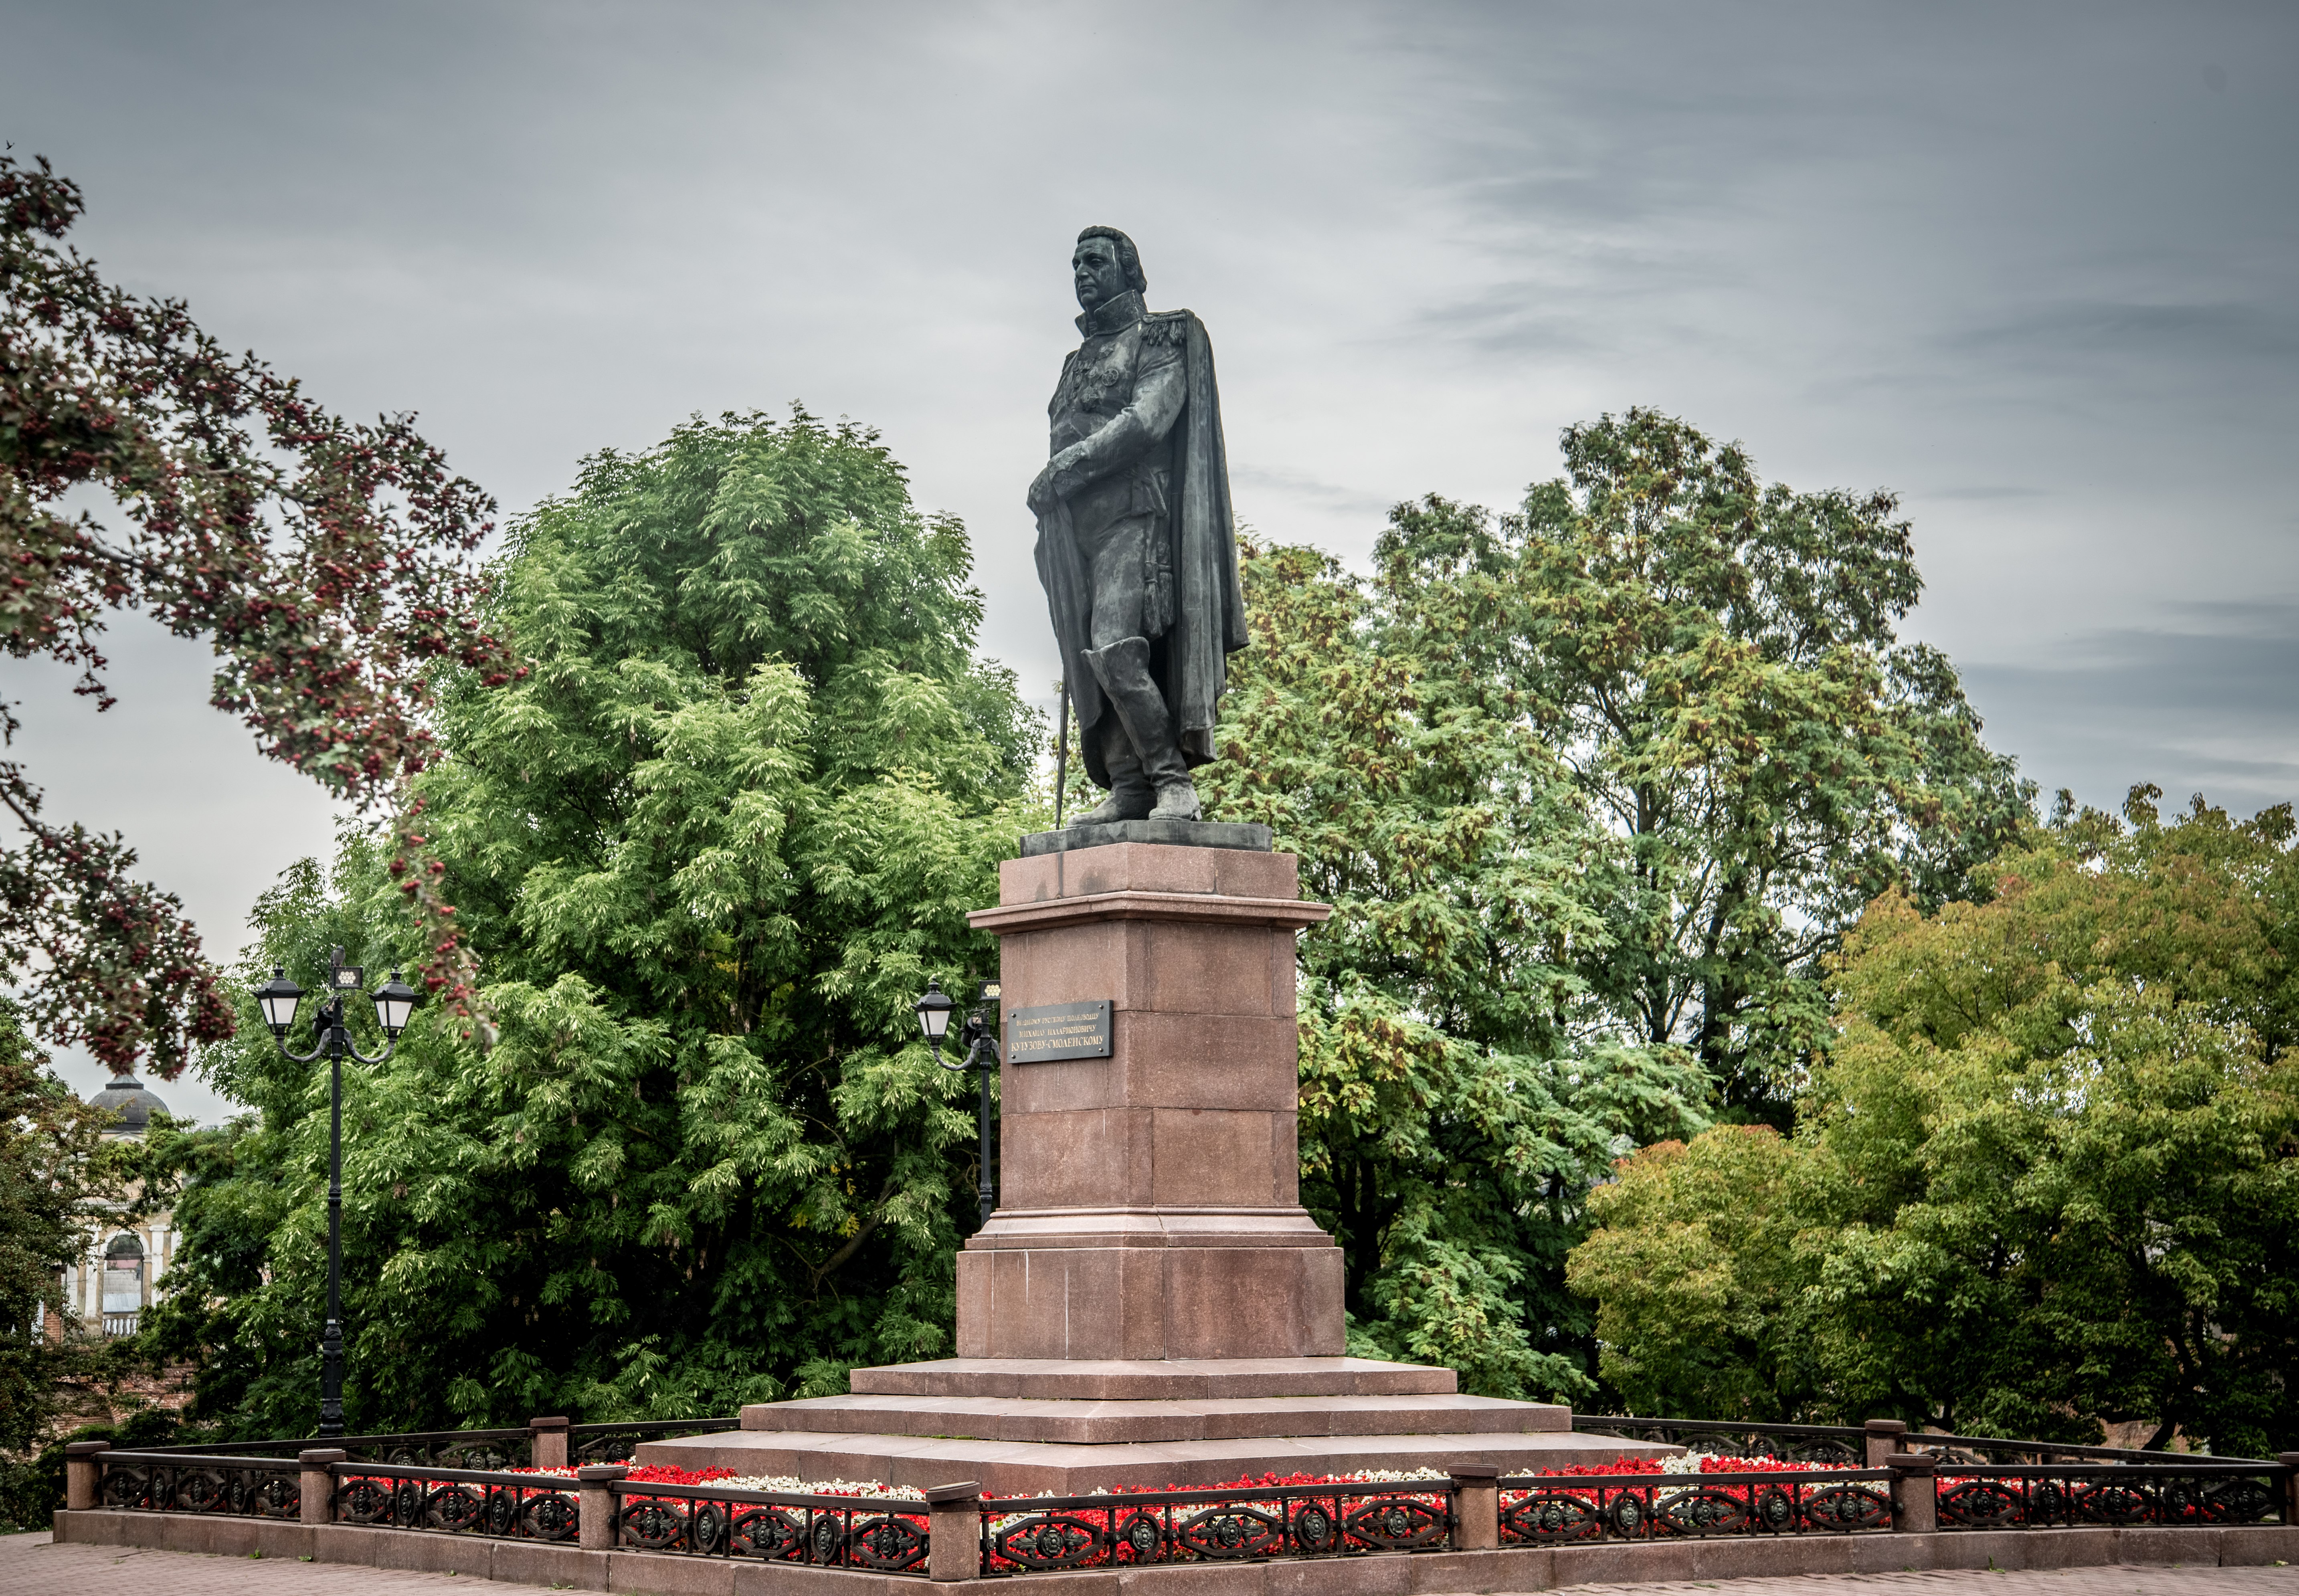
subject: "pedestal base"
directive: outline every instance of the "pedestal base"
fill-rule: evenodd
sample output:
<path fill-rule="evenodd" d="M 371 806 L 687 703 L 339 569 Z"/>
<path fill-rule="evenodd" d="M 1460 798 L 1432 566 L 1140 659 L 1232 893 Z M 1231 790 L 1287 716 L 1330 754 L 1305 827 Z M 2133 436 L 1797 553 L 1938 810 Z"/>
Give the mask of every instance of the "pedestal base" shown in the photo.
<path fill-rule="evenodd" d="M 1341 1253 L 1304 1211 L 1166 1210 L 998 1211 L 957 1258 L 959 1353 L 966 1359 L 1232 1360 L 1245 1351 L 1264 1358 L 1334 1358 L 1344 1351 Z"/>
<path fill-rule="evenodd" d="M 973 1479 L 995 1494 L 1218 1484 L 1245 1476 L 1488 1465 L 1515 1472 L 1675 1449 L 1570 1434 L 1569 1409 L 1459 1395 L 1452 1371 L 1344 1358 L 1343 1258 L 1299 1201 L 1296 932 L 1332 912 L 1299 899 L 1293 856 L 1271 853 L 1266 829 L 1143 822 L 1025 839 L 1024 856 L 1000 865 L 1000 903 L 968 922 L 1001 938 L 1001 1019 L 1011 1037 L 1033 1009 L 1059 1005 L 1108 1005 L 1106 1054 L 1002 1064 L 1001 1203 L 958 1257 L 957 1359 L 854 1371 L 850 1396 L 746 1408 L 740 1432 L 645 1443 L 641 1462 L 925 1486 Z"/>
<path fill-rule="evenodd" d="M 1088 1360 L 964 1358 L 855 1370 L 849 1396 L 745 1407 L 742 1430 L 643 1444 L 639 1461 L 819 1479 L 871 1479 L 920 1487 L 975 1478 L 992 1494 L 1097 1491 L 1111 1486 L 1208 1485 L 1268 1473 L 1319 1475 L 1485 1463 L 1512 1473 L 1675 1451 L 1675 1447 L 1571 1434 L 1569 1408 L 1458 1394 L 1451 1369 L 1338 1357 L 1220 1360 Z"/>

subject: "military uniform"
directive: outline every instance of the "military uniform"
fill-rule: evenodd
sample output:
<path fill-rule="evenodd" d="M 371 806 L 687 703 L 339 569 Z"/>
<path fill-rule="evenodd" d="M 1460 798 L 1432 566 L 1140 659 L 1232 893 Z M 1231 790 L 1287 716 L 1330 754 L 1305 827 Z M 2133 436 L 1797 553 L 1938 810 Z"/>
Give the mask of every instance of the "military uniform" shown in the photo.
<path fill-rule="evenodd" d="M 1081 731 L 1100 740 L 1097 751 L 1110 777 L 1112 798 L 1085 820 L 1138 818 L 1154 811 L 1164 818 L 1196 818 L 1199 805 L 1158 678 L 1163 674 L 1160 644 L 1174 620 L 1174 560 L 1168 494 L 1174 473 L 1174 426 L 1189 398 L 1184 358 L 1188 313 L 1150 314 L 1139 293 L 1128 291 L 1076 318 L 1084 343 L 1067 358 L 1050 408 L 1051 487 L 1068 509 L 1069 528 L 1085 578 L 1091 650 L 1081 653 L 1115 712 Z"/>
<path fill-rule="evenodd" d="M 1172 620 L 1173 565 L 1166 529 L 1173 427 L 1186 399 L 1180 316 L 1149 317 L 1139 294 L 1130 292 L 1076 318 L 1085 342 L 1067 358 L 1050 409 L 1051 455 L 1058 460 L 1053 486 L 1068 502 L 1075 536 L 1091 576 L 1091 641 L 1097 649 L 1131 636 L 1160 638 Z"/>

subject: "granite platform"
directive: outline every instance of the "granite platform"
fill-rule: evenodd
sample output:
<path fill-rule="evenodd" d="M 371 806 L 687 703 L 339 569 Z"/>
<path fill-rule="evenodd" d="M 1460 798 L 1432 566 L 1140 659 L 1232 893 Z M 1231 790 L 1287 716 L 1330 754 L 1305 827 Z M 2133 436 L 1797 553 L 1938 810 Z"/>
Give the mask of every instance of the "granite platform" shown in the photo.
<path fill-rule="evenodd" d="M 1295 857 L 1271 850 L 1266 828 L 1145 820 L 1024 838 L 1022 856 L 1001 864 L 1000 903 L 968 918 L 1000 940 L 1000 1020 L 1010 1036 L 1028 1009 L 1108 1005 L 1108 1055 L 1001 1065 L 999 1203 L 957 1257 L 956 1358 L 853 1371 L 849 1395 L 745 1407 L 740 1430 L 643 1443 L 640 1462 L 925 1486 L 973 1479 L 995 1494 L 1218 1483 L 1244 1476 L 1491 1466 L 1514 1473 L 1678 1449 L 1573 1433 L 1567 1407 L 1460 1394 L 1453 1370 L 1345 1357 L 1341 1252 L 1299 1201 L 1297 935 L 1332 912 L 1299 897 Z"/>
<path fill-rule="evenodd" d="M 1504 1476 L 1614 1461 L 1634 1451 L 1665 1456 L 1678 1450 L 1562 1433 L 1503 1434 L 1483 1433 L 1370 1437 L 1269 1437 L 1159 1443 L 1093 1444 L 869 1435 L 809 1435 L 736 1431 L 676 1443 L 647 1443 L 638 1449 L 637 1462 L 699 1469 L 726 1467 L 738 1475 L 869 1481 L 922 1488 L 971 1480 L 991 1495 L 1084 1494 L 1121 1485 L 1198 1487 L 1271 1474 L 1319 1476 L 1374 1471 L 1447 1470 L 1463 1465 L 1497 1468 Z"/>

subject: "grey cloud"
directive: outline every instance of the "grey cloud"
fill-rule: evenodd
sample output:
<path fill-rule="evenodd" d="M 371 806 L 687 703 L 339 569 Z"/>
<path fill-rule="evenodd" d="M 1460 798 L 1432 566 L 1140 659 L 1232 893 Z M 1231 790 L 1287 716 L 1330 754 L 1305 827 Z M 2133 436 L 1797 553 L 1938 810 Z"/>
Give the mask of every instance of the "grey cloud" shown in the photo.
<path fill-rule="evenodd" d="M 1034 683 L 1057 675 L 1020 494 L 1044 451 L 1044 400 L 1073 335 L 1064 267 L 1077 227 L 1108 220 L 1141 242 L 1157 304 L 1191 306 L 1213 330 L 1241 504 L 1266 535 L 1361 554 L 1390 500 L 1429 492 L 1500 506 L 1555 470 L 1558 428 L 1639 401 L 1681 413 L 1797 485 L 1896 486 L 1916 513 L 1928 629 L 1962 660 L 1996 741 L 2042 781 L 2111 802 L 2136 778 L 2291 795 L 2299 708 L 2263 684 L 2295 676 L 2276 616 L 2212 608 L 2299 588 L 2287 460 L 2298 424 L 2299 12 L 2289 7 L 1780 4 L 1170 4 L 1150 27 L 1116 12 L 993 4 L 553 5 L 0 4 L 0 137 L 54 157 L 90 196 L 79 244 L 134 286 L 182 296 L 229 348 L 253 347 L 343 411 L 407 410 L 511 512 L 567 485 L 585 452 L 650 445 L 690 412 L 807 403 L 879 426 L 925 504 L 967 521 L 988 608 L 983 646 Z M 280 860 L 218 847 L 216 827 L 326 841 L 327 807 L 207 709 L 191 656 L 123 647 L 118 684 L 170 780 L 122 778 L 133 748 L 66 702 L 30 726 L 26 752 L 65 812 L 121 826 L 225 948 Z"/>
<path fill-rule="evenodd" d="M 1965 662 L 1962 673 L 1969 693 L 1986 718 L 1992 744 L 2018 749 L 2031 769 L 2058 770 L 2047 784 L 2076 786 L 2087 801 L 2104 805 L 2133 782 L 2152 781 L 2183 798 L 2192 790 L 2245 812 L 2299 797 L 2299 719 L 2292 715 L 2292 683 L 2299 681 L 2299 598 L 2170 603 L 2162 607 L 2168 625 L 2152 628 L 2104 628 L 2079 633 L 2053 647 L 2041 663 Z"/>
<path fill-rule="evenodd" d="M 2299 321 L 2280 309 L 2237 302 L 2188 303 L 2061 302 L 2025 315 L 1954 334 L 1945 342 L 1961 352 L 2019 348 L 2036 351 L 2126 360 L 2154 361 L 2168 356 L 2219 367 L 2256 360 L 2286 361 L 2299 346 Z"/>
<path fill-rule="evenodd" d="M 1241 515 L 1252 521 L 1251 500 L 1259 496 L 1252 490 L 1264 490 L 1272 496 L 1313 503 L 1326 510 L 1380 521 L 1403 495 L 1386 496 L 1360 488 L 1326 481 L 1305 473 L 1245 462 L 1232 467 L 1232 478 L 1241 502 Z"/>
<path fill-rule="evenodd" d="M 1586 318 L 1572 309 L 1557 306 L 1553 290 L 1523 291 L 1517 285 L 1491 288 L 1464 301 L 1423 308 L 1409 326 L 1392 335 L 1407 341 L 1436 336 L 1496 355 L 1581 355 L 1598 352 L 1605 345 Z"/>

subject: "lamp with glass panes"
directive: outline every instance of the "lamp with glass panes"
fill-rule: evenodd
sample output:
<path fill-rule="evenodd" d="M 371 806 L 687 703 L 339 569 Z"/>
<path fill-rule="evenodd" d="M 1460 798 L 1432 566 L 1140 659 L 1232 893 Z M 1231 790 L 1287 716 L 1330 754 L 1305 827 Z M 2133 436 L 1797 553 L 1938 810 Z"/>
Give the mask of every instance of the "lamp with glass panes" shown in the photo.
<path fill-rule="evenodd" d="M 340 1436 L 344 1430 L 342 1398 L 343 1332 L 340 1294 L 342 1063 L 344 1057 L 376 1065 L 389 1060 L 419 997 L 402 979 L 397 969 L 368 996 L 386 1041 L 381 1053 L 371 1057 L 361 1052 L 352 1041 L 345 1013 L 345 998 L 364 986 L 364 969 L 344 964 L 343 947 L 332 950 L 328 997 L 313 1015 L 315 1046 L 307 1054 L 295 1054 L 286 1044 L 304 993 L 278 964 L 273 978 L 254 994 L 281 1055 L 296 1063 L 309 1063 L 326 1054 L 331 1065 L 331 1102 L 327 1315 L 323 1330 L 320 1437 Z"/>
<path fill-rule="evenodd" d="M 913 1005 L 924 1035 L 933 1047 L 937 1064 L 954 1072 L 974 1068 L 978 1073 L 979 1176 L 977 1192 L 981 1221 L 986 1224 L 996 1206 L 991 1076 L 1001 1066 L 993 1017 L 1002 989 L 998 980 L 980 983 L 976 1005 L 960 1028 L 959 1038 L 966 1049 L 959 1063 L 944 1063 L 941 1051 L 957 1003 L 930 980 L 928 990 Z"/>

